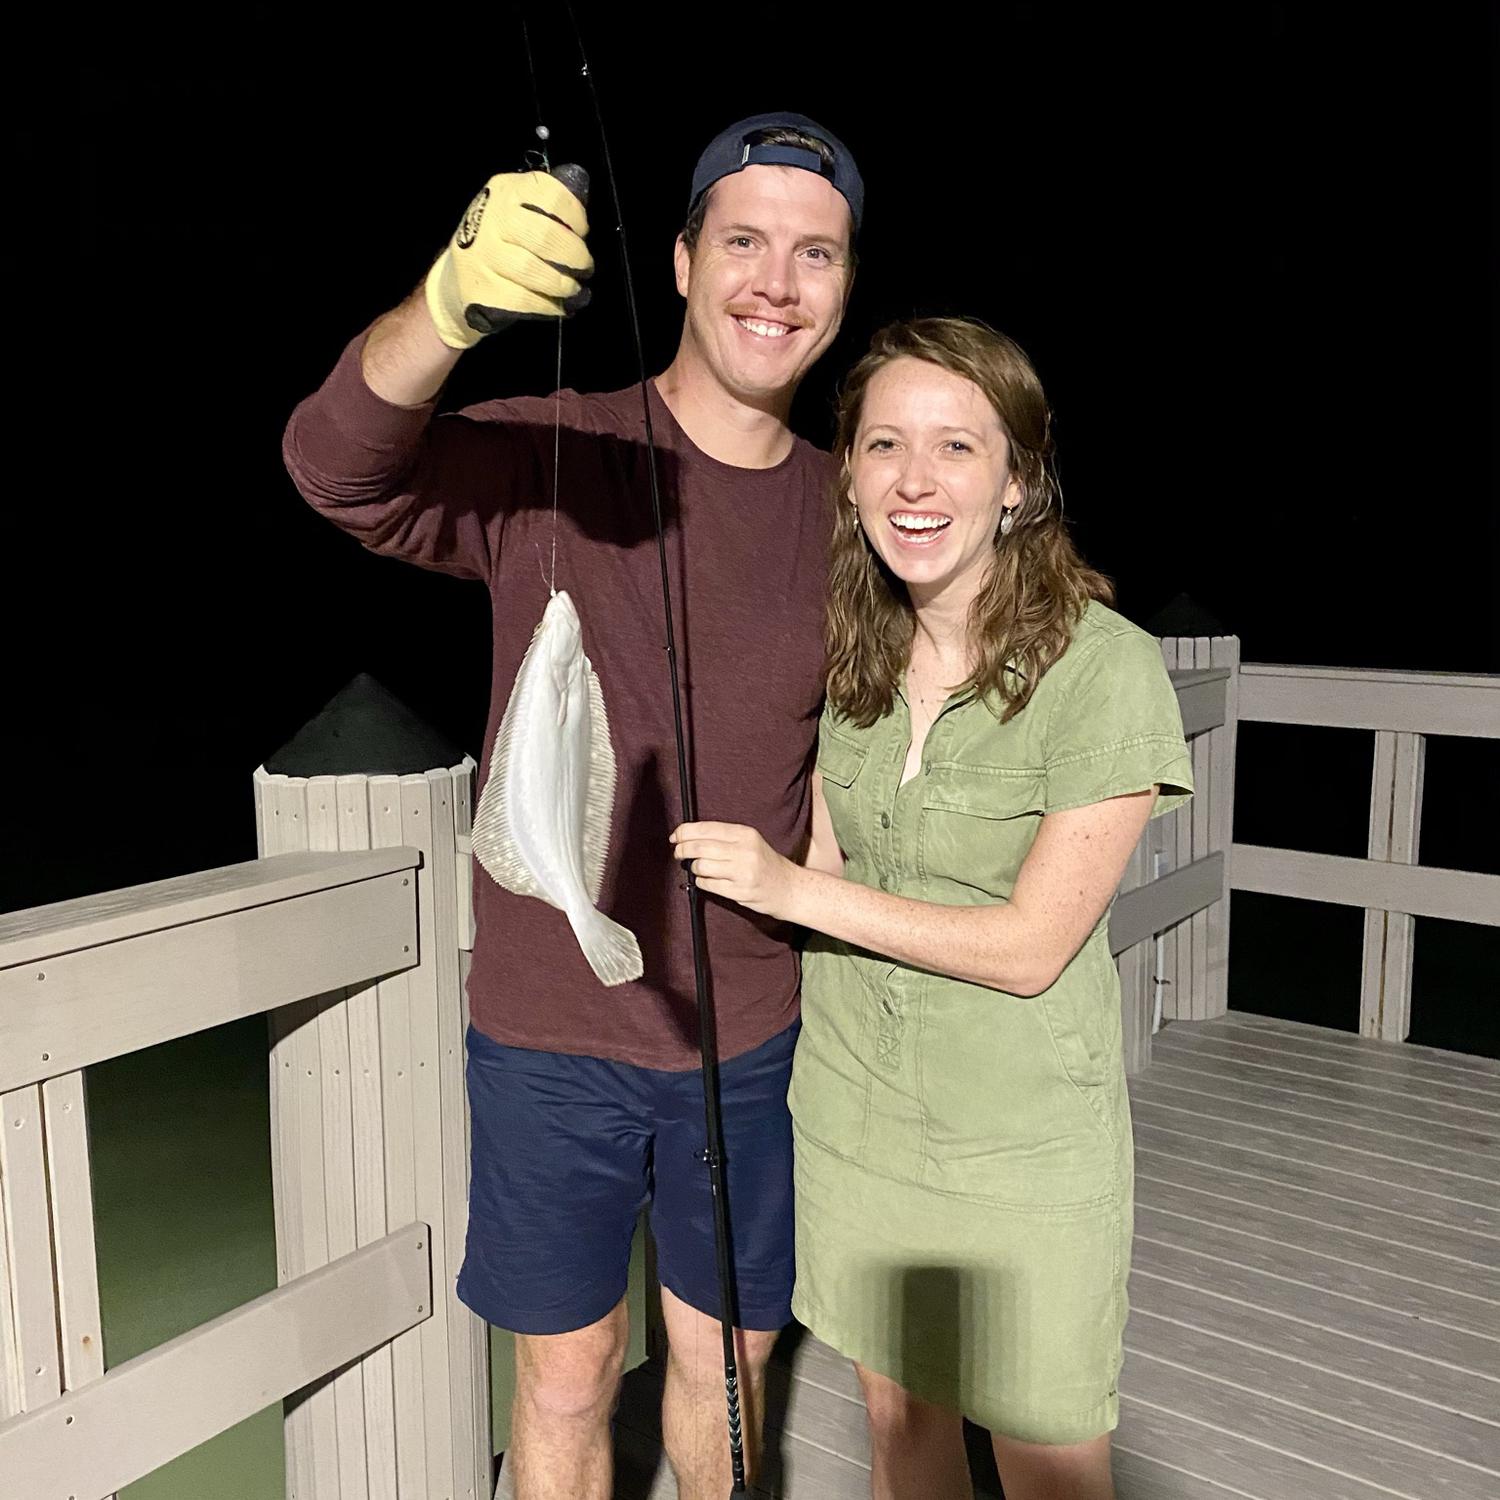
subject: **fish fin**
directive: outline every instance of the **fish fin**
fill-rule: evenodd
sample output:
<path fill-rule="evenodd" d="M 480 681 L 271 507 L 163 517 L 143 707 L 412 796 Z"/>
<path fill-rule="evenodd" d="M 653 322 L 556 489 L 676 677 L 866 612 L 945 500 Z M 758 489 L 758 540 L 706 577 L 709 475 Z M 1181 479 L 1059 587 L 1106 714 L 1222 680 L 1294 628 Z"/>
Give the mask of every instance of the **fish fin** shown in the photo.
<path fill-rule="evenodd" d="M 608 852 L 616 781 L 616 766 L 600 680 L 585 657 L 591 729 L 589 778 L 581 834 L 584 880 L 591 901 L 597 903 L 602 887 Z"/>
<path fill-rule="evenodd" d="M 471 838 L 474 856 L 497 884 L 515 894 L 532 897 L 556 907 L 554 899 L 544 890 L 523 857 L 510 822 L 506 789 L 513 771 L 515 733 L 522 716 L 520 700 L 527 677 L 527 667 L 543 628 L 539 623 L 516 677 L 491 754 L 490 770 L 473 819 Z"/>
<path fill-rule="evenodd" d="M 569 919 L 583 954 L 602 984 L 609 987 L 640 978 L 643 972 L 643 960 L 636 937 L 625 927 L 592 908 L 588 908 L 578 913 L 569 913 Z"/>

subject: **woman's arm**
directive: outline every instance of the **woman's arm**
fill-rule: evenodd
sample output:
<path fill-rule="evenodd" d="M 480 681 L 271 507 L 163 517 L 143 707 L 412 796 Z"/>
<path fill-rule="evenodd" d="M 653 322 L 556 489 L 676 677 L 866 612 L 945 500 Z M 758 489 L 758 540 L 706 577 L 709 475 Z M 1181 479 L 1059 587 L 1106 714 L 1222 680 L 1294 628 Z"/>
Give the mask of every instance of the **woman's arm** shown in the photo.
<path fill-rule="evenodd" d="M 842 852 L 838 844 L 823 789 L 823 776 L 815 771 L 812 777 L 812 810 L 810 843 L 802 862 L 804 868 L 821 872 L 834 877 L 842 877 L 844 862 Z"/>
<path fill-rule="evenodd" d="M 1049 987 L 1075 955 L 1110 903 L 1155 802 L 1156 789 L 1044 816 L 1008 902 L 974 907 L 954 907 L 894 896 L 826 873 L 823 869 L 799 866 L 772 851 L 754 830 L 733 824 L 701 823 L 680 826 L 672 836 L 677 859 L 690 860 L 700 888 L 777 918 L 804 925 L 905 964 L 1016 994 L 1035 995 Z"/>

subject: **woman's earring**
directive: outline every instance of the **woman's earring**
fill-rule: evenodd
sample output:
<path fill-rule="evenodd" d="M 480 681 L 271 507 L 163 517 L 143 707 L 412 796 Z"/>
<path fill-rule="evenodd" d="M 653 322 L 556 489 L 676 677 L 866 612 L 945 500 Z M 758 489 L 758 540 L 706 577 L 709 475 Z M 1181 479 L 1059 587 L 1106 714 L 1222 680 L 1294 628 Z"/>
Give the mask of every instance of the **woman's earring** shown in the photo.
<path fill-rule="evenodd" d="M 1008 536 L 1014 526 L 1014 507 L 1004 508 L 1001 521 L 999 525 L 999 532 L 1001 536 Z"/>

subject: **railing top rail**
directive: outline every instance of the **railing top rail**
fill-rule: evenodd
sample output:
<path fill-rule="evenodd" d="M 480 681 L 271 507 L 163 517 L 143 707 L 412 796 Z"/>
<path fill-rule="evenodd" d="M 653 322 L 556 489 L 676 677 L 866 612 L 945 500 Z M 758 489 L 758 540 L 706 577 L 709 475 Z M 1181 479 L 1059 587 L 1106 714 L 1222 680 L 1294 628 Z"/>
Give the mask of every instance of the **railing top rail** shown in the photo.
<path fill-rule="evenodd" d="M 1245 661 L 1240 666 L 1242 676 L 1296 678 L 1329 681 L 1371 682 L 1394 685 L 1416 685 L 1500 691 L 1500 674 L 1468 674 L 1438 671 L 1420 671 L 1266 663 Z"/>
<path fill-rule="evenodd" d="M 36 962 L 70 952 L 347 885 L 417 867 L 421 857 L 416 849 L 398 847 L 356 852 L 284 854 L 269 860 L 251 861 L 0 915 L 0 969 Z"/>
<path fill-rule="evenodd" d="M 1244 663 L 1240 672 L 1239 717 L 1243 720 L 1310 726 L 1500 739 L 1500 675 L 1394 671 Z"/>
<path fill-rule="evenodd" d="M 1230 668 L 1226 667 L 1196 669 L 1170 669 L 1168 675 L 1175 689 L 1180 690 L 1201 684 L 1218 681 L 1227 681 L 1232 675 Z"/>

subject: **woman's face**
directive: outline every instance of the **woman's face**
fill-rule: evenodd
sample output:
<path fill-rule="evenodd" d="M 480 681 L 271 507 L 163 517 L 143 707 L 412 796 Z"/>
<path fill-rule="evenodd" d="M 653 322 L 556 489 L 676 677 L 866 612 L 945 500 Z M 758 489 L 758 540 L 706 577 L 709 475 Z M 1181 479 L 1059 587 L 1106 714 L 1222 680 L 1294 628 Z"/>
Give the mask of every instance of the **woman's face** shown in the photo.
<path fill-rule="evenodd" d="M 948 596 L 965 602 L 979 590 L 993 555 L 994 538 L 1005 507 L 1019 505 L 1024 491 L 1010 468 L 1010 445 L 994 409 L 977 384 L 928 361 L 903 356 L 880 367 L 867 386 L 853 447 L 847 457 L 854 500 L 864 532 L 881 559 L 906 585 L 915 605 Z"/>

